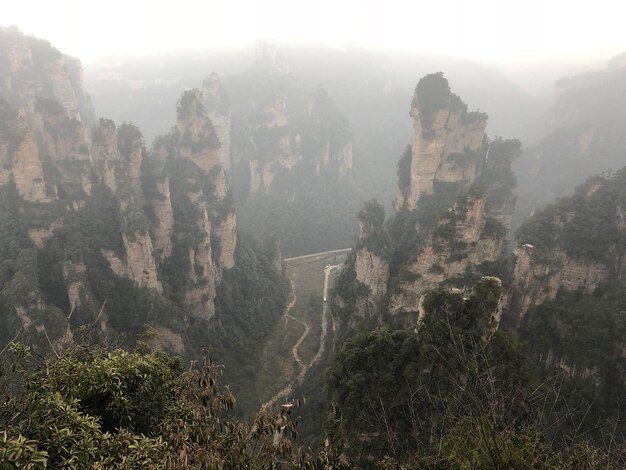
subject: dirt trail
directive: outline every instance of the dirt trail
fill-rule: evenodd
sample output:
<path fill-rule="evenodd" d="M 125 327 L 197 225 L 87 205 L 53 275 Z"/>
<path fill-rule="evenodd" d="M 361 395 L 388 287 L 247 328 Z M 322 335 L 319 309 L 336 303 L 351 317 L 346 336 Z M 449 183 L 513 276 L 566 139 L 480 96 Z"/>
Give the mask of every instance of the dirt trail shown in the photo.
<path fill-rule="evenodd" d="M 306 329 L 292 348 L 292 355 L 300 367 L 300 371 L 294 379 L 269 400 L 262 405 L 262 407 L 270 407 L 275 404 L 278 400 L 285 398 L 292 392 L 295 385 L 302 381 L 311 366 L 319 360 L 325 350 L 325 346 L 327 333 L 328 311 L 327 297 L 329 284 L 329 277 L 332 270 L 341 266 L 339 265 L 334 265 L 325 267 L 324 287 L 323 298 L 324 300 L 322 312 L 322 331 L 320 337 L 320 343 L 316 354 L 309 364 L 305 364 L 300 358 L 298 352 L 298 348 L 310 332 L 310 325 L 304 320 L 293 316 L 289 313 L 291 309 L 295 304 L 297 299 L 296 297 L 293 277 L 290 278 L 292 293 L 292 300 L 288 305 L 285 314 L 286 321 L 293 320 L 302 324 Z"/>

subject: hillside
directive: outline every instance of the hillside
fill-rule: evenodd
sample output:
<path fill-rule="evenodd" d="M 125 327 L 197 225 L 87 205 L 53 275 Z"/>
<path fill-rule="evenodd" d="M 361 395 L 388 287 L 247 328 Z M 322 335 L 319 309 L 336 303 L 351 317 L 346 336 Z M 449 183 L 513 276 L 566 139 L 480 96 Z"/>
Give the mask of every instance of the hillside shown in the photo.
<path fill-rule="evenodd" d="M 223 166 L 219 136 L 205 109 L 203 92 L 198 89 L 185 92 L 178 101 L 176 126 L 148 150 L 139 129 L 131 123 L 117 124 L 103 117 L 95 123 L 89 98 L 82 87 L 80 63 L 63 55 L 45 41 L 25 36 L 13 29 L 1 29 L 0 59 L 10 67 L 2 67 L 0 154 L 3 175 L 0 181 L 2 271 L 0 275 L 2 311 L 2 340 L 7 342 L 17 333 L 42 349 L 69 341 L 87 324 L 94 339 L 112 344 L 134 345 L 150 327 L 150 348 L 168 350 L 190 358 L 197 357 L 208 343 L 223 362 L 233 366 L 226 375 L 239 389 L 247 379 L 240 369 L 256 367 L 249 355 L 238 355 L 233 344 L 222 343 L 223 334 L 243 337 L 239 346 L 255 350 L 286 304 L 288 286 L 272 257 L 250 240 L 238 238 L 232 196 Z M 265 293 L 262 301 L 251 305 L 245 300 L 256 291 Z M 259 323 L 247 334 L 253 317 Z"/>

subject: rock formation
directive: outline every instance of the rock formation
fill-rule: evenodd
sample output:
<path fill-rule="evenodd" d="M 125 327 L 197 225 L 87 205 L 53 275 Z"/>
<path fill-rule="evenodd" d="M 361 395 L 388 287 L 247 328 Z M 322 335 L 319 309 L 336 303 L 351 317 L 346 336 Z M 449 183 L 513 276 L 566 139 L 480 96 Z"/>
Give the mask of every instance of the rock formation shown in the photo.
<path fill-rule="evenodd" d="M 202 90 L 204 101 L 204 105 L 208 116 L 213 124 L 218 139 L 220 143 L 219 155 L 221 164 L 225 170 L 229 170 L 231 166 L 230 143 L 230 137 L 231 127 L 230 122 L 231 118 L 231 114 L 228 96 L 217 74 L 213 73 L 203 82 Z"/>
<path fill-rule="evenodd" d="M 324 89 L 319 89 L 310 99 L 308 120 L 309 124 L 302 133 L 304 159 L 314 161 L 316 175 L 325 174 L 330 174 L 336 177 L 343 177 L 352 167 L 352 143 L 350 130 L 347 121 L 341 114 L 328 94 Z"/>
<path fill-rule="evenodd" d="M 312 93 L 305 107 L 301 102 L 301 98 L 288 93 L 289 83 L 281 78 L 273 86 L 250 91 L 251 96 L 245 107 L 245 113 L 236 116 L 237 126 L 233 126 L 233 139 L 237 141 L 237 146 L 233 148 L 233 154 L 237 154 L 236 160 L 246 166 L 245 173 L 249 178 L 249 193 L 268 192 L 279 174 L 284 187 L 285 178 L 342 178 L 352 169 L 353 161 L 352 135 L 347 122 L 324 88 Z M 253 80 L 264 81 L 270 80 L 264 75 Z M 256 69 L 255 73 L 269 74 Z M 277 191 L 285 189 L 282 185 Z"/>
<path fill-rule="evenodd" d="M 415 208 L 419 199 L 422 194 L 432 194 L 435 182 L 460 182 L 471 183 L 475 181 L 480 171 L 485 152 L 485 130 L 487 119 L 486 114 L 478 112 L 467 112 L 467 107 L 459 97 L 451 92 L 447 81 L 441 73 L 426 75 L 417 85 L 411 106 L 410 114 L 413 119 L 413 137 L 411 149 L 410 174 L 407 186 L 399 188 L 395 204 L 397 208 L 402 207 Z"/>
<path fill-rule="evenodd" d="M 389 241 L 384 229 L 384 207 L 375 201 L 369 201 L 358 215 L 360 231 L 358 243 L 356 249 L 355 269 L 357 282 L 364 284 L 369 289 L 368 300 L 373 301 L 378 301 L 386 294 L 389 275 L 389 263 L 388 259 Z"/>
<path fill-rule="evenodd" d="M 426 291 L 439 286 L 453 287 L 461 292 L 470 290 L 478 277 L 495 274 L 489 268 L 504 255 L 515 202 L 515 178 L 511 169 L 512 162 L 522 153 L 520 141 L 497 139 L 490 142 L 484 132 L 487 116 L 481 113 L 469 113 L 459 97 L 451 93 L 446 79 L 440 74 L 431 74 L 419 81 L 413 101 L 411 115 L 414 121 L 413 145 L 408 147 L 399 164 L 399 189 L 395 204 L 397 213 L 385 224 L 382 208 L 375 210 L 376 204 L 369 203 L 359 214 L 361 231 L 354 257 L 345 271 L 354 270 L 355 281 L 348 297 L 355 298 L 352 308 L 359 315 L 378 310 L 406 318 L 420 311 L 420 300 Z M 358 291 L 358 285 L 368 286 L 368 294 Z M 337 304 L 346 305 L 346 299 L 338 299 Z"/>
<path fill-rule="evenodd" d="M 128 279 L 133 289 L 153 291 L 152 296 L 168 295 L 199 320 L 210 320 L 215 314 L 214 302 L 223 271 L 234 267 L 237 238 L 236 220 L 225 167 L 229 165 L 230 113 L 224 91 L 215 75 L 204 82 L 204 92 L 189 89 L 178 102 L 176 125 L 171 134 L 157 139 L 154 151 L 146 150 L 140 130 L 128 122 L 120 125 L 102 118 L 90 129 L 93 122 L 89 99 L 82 87 L 80 65 L 76 60 L 63 56 L 46 42 L 27 37 L 12 29 L 0 29 L 0 63 L 8 64 L 0 73 L 0 191 L 16 195 L 14 209 L 18 215 L 32 210 L 32 220 L 26 220 L 22 237 L 42 256 L 29 256 L 20 269 L 28 271 L 29 295 L 13 295 L 11 304 L 24 326 L 39 328 L 28 313 L 52 307 L 43 302 L 38 277 L 46 276 L 37 265 L 39 258 L 46 261 L 53 284 L 63 283 L 63 294 L 58 294 L 58 309 L 80 309 L 84 320 L 102 307 L 104 290 Z M 182 352 L 181 337 L 163 326 L 161 332 L 166 332 L 168 347 Z M 116 318 L 111 324 L 118 327 L 130 323 Z M 107 308 L 101 316 L 101 328 L 107 322 Z M 22 207 L 20 200 L 36 205 Z M 214 127 L 205 105 L 216 122 Z"/>
<path fill-rule="evenodd" d="M 456 202 L 452 210 L 439 220 L 436 227 L 430 234 L 407 266 L 410 280 L 397 283 L 396 292 L 390 302 L 394 309 L 416 311 L 421 293 L 451 279 L 463 276 L 467 269 L 485 262 L 497 261 L 505 252 L 507 230 L 494 218 L 489 216 L 486 206 L 486 198 L 484 193 L 474 190 Z"/>
<path fill-rule="evenodd" d="M 624 180 L 624 169 L 610 179 L 595 177 L 589 179 L 587 183 L 576 190 L 575 194 L 539 211 L 519 228 L 515 251 L 516 261 L 513 277 L 513 288 L 509 299 L 508 314 L 514 322 L 519 321 L 532 308 L 548 300 L 554 300 L 561 290 L 591 294 L 604 281 L 610 279 L 623 279 L 626 267 L 626 227 L 624 223 L 624 203 L 619 198 Z"/>
<path fill-rule="evenodd" d="M 178 103 L 177 108 L 176 138 L 178 146 L 177 150 L 181 157 L 189 159 L 206 173 L 221 162 L 220 151 L 220 142 L 215 129 L 204 107 L 202 93 L 199 89 L 185 91 Z"/>

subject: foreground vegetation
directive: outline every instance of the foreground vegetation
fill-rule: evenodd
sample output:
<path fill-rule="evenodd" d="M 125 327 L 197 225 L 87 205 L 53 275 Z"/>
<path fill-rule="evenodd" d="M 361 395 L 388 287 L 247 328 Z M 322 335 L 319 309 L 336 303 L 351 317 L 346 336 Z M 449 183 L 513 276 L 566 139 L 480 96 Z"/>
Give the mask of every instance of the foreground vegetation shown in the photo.
<path fill-rule="evenodd" d="M 183 367 L 182 360 L 161 354 L 148 354 L 73 345 L 49 358 L 34 357 L 27 345 L 12 343 L 7 347 L 11 360 L 3 378 L 3 395 L 0 416 L 0 468 L 38 469 L 43 468 L 210 468 L 333 468 L 333 461 L 324 453 L 314 458 L 308 453 L 293 446 L 298 421 L 293 414 L 298 402 L 285 404 L 277 410 L 261 410 L 250 423 L 228 418 L 236 400 L 228 388 L 220 387 L 218 380 L 222 369 L 209 359 Z"/>
<path fill-rule="evenodd" d="M 513 334 L 495 330 L 493 322 L 501 291 L 490 278 L 482 278 L 468 298 L 436 288 L 426 295 L 424 302 L 425 313 L 416 330 L 380 328 L 358 334 L 345 342 L 327 374 L 327 379 L 333 405 L 328 428 L 336 442 L 342 442 L 344 455 L 358 468 L 456 469 L 525 468 L 558 469 L 622 468 L 626 461 L 623 420 L 610 412 L 619 407 L 620 395 L 613 393 L 609 404 L 600 386 L 595 393 L 581 393 L 581 382 L 544 365 L 530 355 L 527 347 Z"/>
<path fill-rule="evenodd" d="M 562 382 L 544 375 L 513 336 L 497 331 L 493 316 L 502 295 L 496 278 L 484 278 L 475 286 L 469 298 L 433 289 L 424 301 L 425 311 L 415 331 L 378 328 L 347 340 L 326 375 L 332 404 L 326 419 L 326 436 L 323 448 L 315 453 L 301 445 L 299 435 L 301 400 L 293 400 L 275 408 L 260 410 L 249 422 L 233 418 L 235 398 L 229 388 L 219 385 L 222 368 L 207 357 L 186 367 L 181 359 L 158 353 L 146 353 L 141 341 L 134 352 L 72 342 L 61 347 L 50 344 L 50 355 L 42 357 L 20 342 L 10 342 L 2 352 L 0 427 L 0 468 L 51 468 L 310 468 L 314 469 L 355 468 L 458 469 L 481 468 L 601 469 L 624 468 L 624 440 L 617 422 L 594 422 L 594 434 L 589 433 L 588 408 L 581 401 L 574 406 L 561 397 Z"/>

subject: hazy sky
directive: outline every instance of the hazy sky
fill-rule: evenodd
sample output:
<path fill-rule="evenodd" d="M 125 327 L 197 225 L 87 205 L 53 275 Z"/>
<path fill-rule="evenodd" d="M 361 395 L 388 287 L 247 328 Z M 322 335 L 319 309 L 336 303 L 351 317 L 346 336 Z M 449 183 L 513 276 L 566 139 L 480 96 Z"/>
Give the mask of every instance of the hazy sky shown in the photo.
<path fill-rule="evenodd" d="M 462 57 L 505 64 L 551 60 L 578 61 L 601 60 L 626 50 L 626 2 L 622 0 L 429 0 L 390 0 L 380 1 L 358 0 L 274 0 L 264 1 L 242 0 L 150 0 L 2 0 L 0 23 L 5 26 L 14 24 L 26 33 L 45 38 L 62 51 L 87 61 L 110 55 L 124 55 L 199 48 L 249 45 L 259 38 L 288 42 L 322 43 L 337 46 L 355 45 L 369 48 L 409 50 Z"/>

